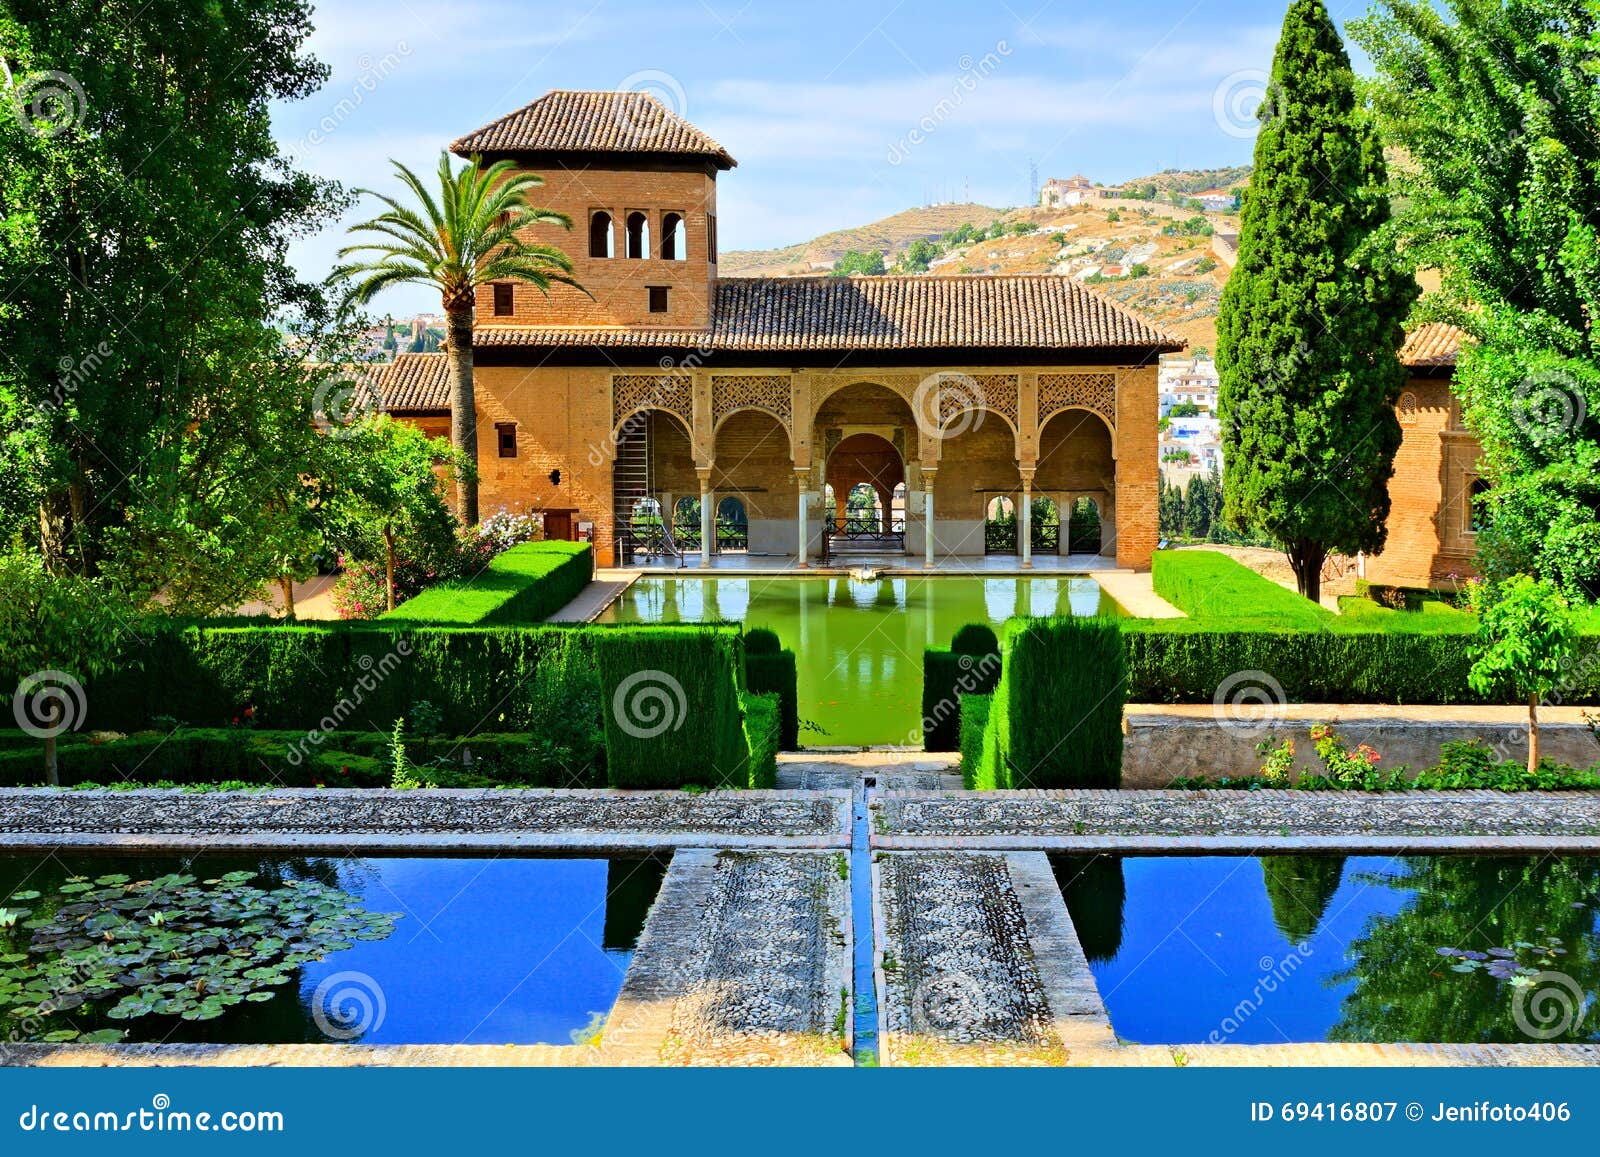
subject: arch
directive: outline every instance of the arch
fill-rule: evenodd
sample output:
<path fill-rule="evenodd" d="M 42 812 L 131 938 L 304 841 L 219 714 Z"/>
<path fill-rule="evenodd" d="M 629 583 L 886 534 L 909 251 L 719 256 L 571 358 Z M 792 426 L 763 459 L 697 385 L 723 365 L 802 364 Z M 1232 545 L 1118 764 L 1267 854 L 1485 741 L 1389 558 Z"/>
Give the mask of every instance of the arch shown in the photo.
<path fill-rule="evenodd" d="M 1086 407 L 1073 406 L 1056 410 L 1038 430 L 1033 488 L 1036 493 L 1053 495 L 1064 504 L 1073 495 L 1086 492 L 1114 490 L 1117 467 L 1114 432 L 1095 411 Z"/>
<path fill-rule="evenodd" d="M 1057 407 L 1041 417 L 1037 427 L 1041 439 L 1046 426 L 1058 416 L 1073 411 L 1080 411 L 1094 415 L 1104 426 L 1110 438 L 1113 459 L 1117 456 L 1117 431 L 1114 422 L 1098 409 L 1086 405 L 1072 404 Z"/>
<path fill-rule="evenodd" d="M 662 219 L 662 233 L 660 243 L 660 259 L 681 261 L 687 259 L 686 231 L 684 217 L 680 212 L 666 212 Z"/>
<path fill-rule="evenodd" d="M 594 258 L 610 258 L 614 256 L 614 234 L 612 215 L 606 210 L 596 210 L 591 215 L 589 225 L 589 257 Z"/>
<path fill-rule="evenodd" d="M 988 501 L 985 507 L 985 515 L 986 521 L 998 521 L 1004 519 L 1014 519 L 1016 514 L 1016 504 L 1010 496 L 999 495 Z"/>
<path fill-rule="evenodd" d="M 735 406 L 717 418 L 712 428 L 712 441 L 714 446 L 717 436 L 728 421 L 742 413 L 753 412 L 763 414 L 773 419 L 782 431 L 785 438 L 787 451 L 792 457 L 794 438 L 787 418 L 764 405 L 752 403 Z"/>
<path fill-rule="evenodd" d="M 843 391 L 863 387 L 884 391 L 892 395 L 906 406 L 907 414 L 911 414 L 910 391 L 891 381 L 868 379 L 862 379 L 836 379 L 815 390 L 812 401 L 813 418 L 832 397 Z"/>
<path fill-rule="evenodd" d="M 636 210 L 628 214 L 625 220 L 626 257 L 630 259 L 644 259 L 650 255 L 649 219 L 644 212 Z"/>
<path fill-rule="evenodd" d="M 939 431 L 939 438 L 941 442 L 948 438 L 956 436 L 981 424 L 985 415 L 999 418 L 1011 433 L 1015 456 L 1021 457 L 1022 442 L 1019 425 L 1003 412 L 993 407 L 982 405 L 969 405 L 953 411 L 944 418 Z M 979 415 L 970 422 L 966 421 L 966 415 Z"/>
<path fill-rule="evenodd" d="M 612 445 L 616 445 L 624 435 L 624 428 L 628 426 L 633 419 L 642 414 L 653 413 L 665 414 L 674 419 L 693 444 L 693 432 L 690 420 L 673 409 L 655 404 L 643 403 L 633 407 L 619 417 L 612 430 Z"/>
<path fill-rule="evenodd" d="M 1034 494 L 1031 499 L 1029 511 L 1030 544 L 1032 552 L 1038 554 L 1057 554 L 1060 548 L 1060 507 L 1050 495 Z"/>

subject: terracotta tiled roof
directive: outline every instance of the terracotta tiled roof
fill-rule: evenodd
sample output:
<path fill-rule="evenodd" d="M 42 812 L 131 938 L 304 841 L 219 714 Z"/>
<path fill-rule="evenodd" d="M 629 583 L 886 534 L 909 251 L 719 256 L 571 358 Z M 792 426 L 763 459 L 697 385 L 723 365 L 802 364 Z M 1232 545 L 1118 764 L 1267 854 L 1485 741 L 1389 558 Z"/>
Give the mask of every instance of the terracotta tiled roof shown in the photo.
<path fill-rule="evenodd" d="M 1142 347 L 1172 351 L 1184 348 L 1183 339 L 1164 332 L 1067 277 L 991 276 L 819 278 L 724 278 L 716 282 L 712 328 L 706 330 L 605 329 L 560 327 L 479 327 L 473 336 L 476 346 L 702 346 L 713 350 L 792 351 L 913 350 L 923 348 L 1047 348 Z"/>
<path fill-rule="evenodd" d="M 387 411 L 413 411 L 448 410 L 450 394 L 449 368 L 446 355 L 441 352 L 429 353 L 398 353 L 393 362 L 386 365 L 377 381 L 383 408 Z"/>
<path fill-rule="evenodd" d="M 459 155 L 490 152 L 618 152 L 703 156 L 725 170 L 737 164 L 722 146 L 646 92 L 577 91 L 557 90 L 452 142 L 451 151 Z"/>
<path fill-rule="evenodd" d="M 1408 332 L 1406 340 L 1399 353 L 1399 359 L 1403 365 L 1415 368 L 1455 366 L 1460 346 L 1469 339 L 1464 331 L 1453 325 L 1441 322 L 1429 322 L 1417 325 Z"/>

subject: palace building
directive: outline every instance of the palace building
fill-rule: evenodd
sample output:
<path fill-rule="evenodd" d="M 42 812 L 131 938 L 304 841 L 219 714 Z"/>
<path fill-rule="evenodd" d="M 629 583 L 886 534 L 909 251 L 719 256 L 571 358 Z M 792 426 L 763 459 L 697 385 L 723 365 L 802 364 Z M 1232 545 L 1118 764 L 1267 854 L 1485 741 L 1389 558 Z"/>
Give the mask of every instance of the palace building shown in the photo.
<path fill-rule="evenodd" d="M 1083 566 L 1148 567 L 1157 539 L 1157 373 L 1159 356 L 1184 344 L 1068 278 L 1037 276 L 735 278 L 717 274 L 717 182 L 736 162 L 721 145 L 644 93 L 557 91 L 453 142 L 453 153 L 510 160 L 544 178 L 536 201 L 571 217 L 573 228 L 536 227 L 537 238 L 569 253 L 583 291 L 557 284 L 548 296 L 523 283 L 496 285 L 478 296 L 474 334 L 481 510 L 543 511 L 550 535 L 593 539 L 599 562 L 621 565 L 665 546 L 712 565 L 718 553 L 746 552 L 786 567 L 865 548 L 927 563 L 995 551 L 985 514 L 1015 511 L 1012 551 L 1079 554 Z M 401 355 L 379 382 L 386 409 L 434 430 L 448 423 L 448 381 L 442 355 Z M 1034 508 L 1059 511 L 1059 536 L 1029 525 Z"/>

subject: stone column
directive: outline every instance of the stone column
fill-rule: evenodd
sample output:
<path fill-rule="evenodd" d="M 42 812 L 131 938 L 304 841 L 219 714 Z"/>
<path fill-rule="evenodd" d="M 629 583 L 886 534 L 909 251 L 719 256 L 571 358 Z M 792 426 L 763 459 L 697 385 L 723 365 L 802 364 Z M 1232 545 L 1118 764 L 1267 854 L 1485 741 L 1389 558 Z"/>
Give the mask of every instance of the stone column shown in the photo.
<path fill-rule="evenodd" d="M 931 569 L 935 566 L 934 491 L 936 471 L 925 464 L 922 469 L 924 492 L 924 536 L 925 556 L 924 563 L 925 569 Z"/>
<path fill-rule="evenodd" d="M 797 568 L 804 569 L 809 568 L 808 555 L 809 541 L 807 517 L 807 487 L 809 480 L 809 469 L 796 468 L 796 475 L 798 499 L 797 505 L 798 514 Z"/>
<path fill-rule="evenodd" d="M 1017 522 L 1018 528 L 1020 554 L 1023 569 L 1032 569 L 1031 552 L 1031 505 L 1033 474 L 1032 469 L 1022 469 L 1021 474 L 1021 496 Z"/>
<path fill-rule="evenodd" d="M 715 526 L 713 497 L 711 489 L 711 480 L 712 468 L 696 468 L 700 486 L 701 555 L 699 566 L 705 569 L 711 565 L 711 558 L 715 545 Z"/>

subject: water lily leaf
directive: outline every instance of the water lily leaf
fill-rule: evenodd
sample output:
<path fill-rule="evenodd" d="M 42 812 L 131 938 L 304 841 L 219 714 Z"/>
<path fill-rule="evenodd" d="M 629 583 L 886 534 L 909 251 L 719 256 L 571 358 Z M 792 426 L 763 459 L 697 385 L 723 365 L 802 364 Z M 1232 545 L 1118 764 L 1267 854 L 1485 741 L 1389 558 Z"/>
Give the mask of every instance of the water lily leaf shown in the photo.
<path fill-rule="evenodd" d="M 78 1038 L 80 1034 L 78 1029 L 59 1029 L 50 1031 L 42 1035 L 41 1040 L 47 1043 L 63 1043 L 72 1041 Z"/>
<path fill-rule="evenodd" d="M 109 1028 L 96 1030 L 82 1034 L 79 1038 L 80 1043 L 104 1044 L 117 1043 L 124 1039 L 126 1033 L 122 1030 Z"/>

